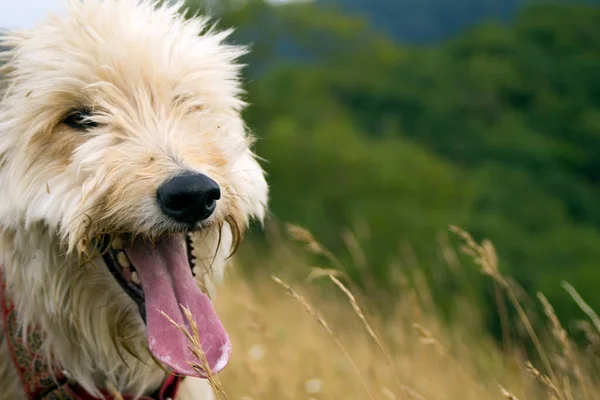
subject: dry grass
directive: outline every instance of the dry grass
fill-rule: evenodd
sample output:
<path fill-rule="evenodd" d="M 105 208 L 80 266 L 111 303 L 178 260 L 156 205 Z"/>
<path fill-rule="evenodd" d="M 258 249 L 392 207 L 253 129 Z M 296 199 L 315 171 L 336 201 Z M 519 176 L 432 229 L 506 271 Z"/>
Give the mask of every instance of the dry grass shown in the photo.
<path fill-rule="evenodd" d="M 341 301 L 323 299 L 309 290 L 303 289 L 303 297 L 311 299 L 311 307 L 317 308 L 321 317 L 316 319 L 313 313 L 307 313 L 304 305 L 267 280 L 255 282 L 250 286 L 241 279 L 231 279 L 218 301 L 220 314 L 230 331 L 234 347 L 230 365 L 220 375 L 224 387 L 232 399 L 364 399 L 373 398 L 382 399 L 503 399 L 498 387 L 499 381 L 518 396 L 525 398 L 524 385 L 518 371 L 510 371 L 504 364 L 501 354 L 488 340 L 469 337 L 456 346 L 454 355 L 441 354 L 438 347 L 425 343 L 421 332 L 417 332 L 406 317 L 413 314 L 403 307 L 394 321 L 383 322 L 377 318 L 372 318 L 390 350 L 384 356 L 380 347 L 369 334 L 351 308 Z M 439 343 L 445 340 L 449 345 L 455 341 L 452 334 L 438 334 L 435 340 Z M 441 330 L 436 323 L 421 320 L 422 324 L 430 325 L 428 341 L 434 336 L 431 332 Z M 327 320 L 327 331 L 319 319 Z"/>
<path fill-rule="evenodd" d="M 163 311 L 161 311 L 162 316 L 179 329 L 185 336 L 188 342 L 191 351 L 198 361 L 188 361 L 189 364 L 194 370 L 198 374 L 206 377 L 214 392 L 217 399 L 222 398 L 226 400 L 230 400 L 223 389 L 218 377 L 213 373 L 201 345 L 201 340 L 197 324 L 189 308 L 181 306 L 183 313 L 190 325 L 191 330 L 187 328 L 187 326 L 179 324 L 175 321 Z"/>
<path fill-rule="evenodd" d="M 231 335 L 234 347 L 230 364 L 219 376 L 231 400 L 336 399 L 420 399 L 474 400 L 487 399 L 558 399 L 571 400 L 599 398 L 600 388 L 592 368 L 593 360 L 573 343 L 544 296 L 539 296 L 549 327 L 545 332 L 537 332 L 529 312 L 520 300 L 519 288 L 499 271 L 496 253 L 490 242 L 478 243 L 465 232 L 455 229 L 464 242 L 463 250 L 473 256 L 483 273 L 491 277 L 515 309 L 538 354 L 537 363 L 530 362 L 517 350 L 503 351 L 480 327 L 470 307 L 450 325 L 442 323 L 430 306 L 436 294 L 421 292 L 427 290 L 426 285 L 406 285 L 391 315 L 368 312 L 361 302 L 364 298 L 345 283 L 345 271 L 340 261 L 305 229 L 290 226 L 292 237 L 306 245 L 307 251 L 325 257 L 331 265 L 327 268 L 291 265 L 292 269 L 303 268 L 309 280 L 271 278 L 266 275 L 245 279 L 231 272 L 216 301 L 218 310 Z M 285 258 L 274 262 L 301 263 L 302 257 L 297 257 L 289 248 L 281 252 Z M 586 332 L 597 341 L 598 334 L 593 329 L 597 320 L 593 319 Z M 346 233 L 346 242 L 356 244 Z M 329 281 L 326 292 L 322 286 Z M 354 249 L 353 254 L 363 254 Z"/>

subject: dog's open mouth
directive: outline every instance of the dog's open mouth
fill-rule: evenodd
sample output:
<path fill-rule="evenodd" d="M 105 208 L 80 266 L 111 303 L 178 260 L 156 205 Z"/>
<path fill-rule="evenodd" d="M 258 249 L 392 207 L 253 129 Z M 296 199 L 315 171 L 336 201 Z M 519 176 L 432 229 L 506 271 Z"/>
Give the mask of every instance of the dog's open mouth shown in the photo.
<path fill-rule="evenodd" d="M 211 373 L 216 373 L 223 369 L 227 363 L 231 350 L 229 338 L 213 307 L 211 301 L 197 286 L 192 271 L 191 241 L 188 234 L 172 234 L 153 241 L 143 237 L 133 237 L 129 235 L 122 235 L 103 245 L 103 258 L 110 271 L 128 295 L 137 303 L 147 327 L 147 336 L 149 349 L 158 360 L 171 368 L 177 373 L 185 375 L 206 377 L 208 374 L 199 374 L 191 366 L 191 362 L 202 365 L 208 364 Z M 199 360 L 191 351 L 189 341 L 183 332 L 161 313 L 164 312 L 179 325 L 187 327 L 189 332 L 193 332 L 189 322 L 182 312 L 182 306 L 189 308 L 197 325 L 205 360 Z"/>

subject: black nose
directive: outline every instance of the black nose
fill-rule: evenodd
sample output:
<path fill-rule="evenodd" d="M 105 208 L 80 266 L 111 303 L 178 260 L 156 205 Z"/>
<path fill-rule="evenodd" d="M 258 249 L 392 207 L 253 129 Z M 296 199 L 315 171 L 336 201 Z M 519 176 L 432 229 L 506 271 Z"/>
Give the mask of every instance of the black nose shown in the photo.
<path fill-rule="evenodd" d="M 157 191 L 157 199 L 162 211 L 177 222 L 193 225 L 210 217 L 216 208 L 216 202 L 221 196 L 219 187 L 217 183 L 203 174 L 187 173 L 172 178 L 160 186 Z"/>

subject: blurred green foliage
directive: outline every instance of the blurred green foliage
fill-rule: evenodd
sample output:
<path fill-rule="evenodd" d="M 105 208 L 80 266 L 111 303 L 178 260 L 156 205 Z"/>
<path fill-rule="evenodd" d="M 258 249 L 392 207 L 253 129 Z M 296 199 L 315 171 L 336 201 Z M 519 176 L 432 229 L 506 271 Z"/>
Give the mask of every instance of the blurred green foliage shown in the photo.
<path fill-rule="evenodd" d="M 272 192 L 271 209 L 275 218 L 306 226 L 333 251 L 344 252 L 340 231 L 365 223 L 370 229 L 363 243 L 379 287 L 394 292 L 389 283 L 395 268 L 411 267 L 403 252 L 409 242 L 422 265 L 428 265 L 434 287 L 453 293 L 448 287 L 435 243 L 436 235 L 453 223 L 494 242 L 501 257 L 503 269 L 529 290 L 546 292 L 560 316 L 574 317 L 579 312 L 559 285 L 563 279 L 574 285 L 595 309 L 600 309 L 600 126 L 600 9 L 584 5 L 538 6 L 525 8 L 511 26 L 484 24 L 455 39 L 434 46 L 418 47 L 400 44 L 373 31 L 365 21 L 308 3 L 273 7 L 258 1 L 228 4 L 217 10 L 223 26 L 235 26 L 234 42 L 253 43 L 253 51 L 246 57 L 250 106 L 245 117 L 258 138 L 257 151 L 265 160 Z M 198 9 L 199 1 L 188 1 L 192 9 Z"/>

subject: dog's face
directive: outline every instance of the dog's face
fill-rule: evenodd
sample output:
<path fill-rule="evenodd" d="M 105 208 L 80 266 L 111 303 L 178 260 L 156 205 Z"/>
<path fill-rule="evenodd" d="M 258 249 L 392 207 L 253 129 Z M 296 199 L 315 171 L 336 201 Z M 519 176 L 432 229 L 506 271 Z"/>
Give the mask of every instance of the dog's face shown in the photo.
<path fill-rule="evenodd" d="M 3 90 L 0 111 L 0 222 L 3 229 L 27 229 L 41 223 L 58 238 L 66 253 L 87 256 L 97 250 L 124 291 L 137 303 L 148 327 L 149 347 L 158 359 L 182 373 L 194 373 L 183 362 L 190 356 L 187 342 L 160 312 L 185 325 L 180 305 L 189 307 L 199 326 L 202 342 L 211 369 L 221 370 L 229 353 L 228 339 L 207 298 L 195 287 L 190 266 L 191 245 L 203 246 L 203 238 L 229 236 L 220 244 L 229 247 L 236 243 L 250 218 L 262 219 L 267 199 L 267 188 L 262 171 L 249 148 L 251 144 L 240 115 L 243 106 L 238 78 L 240 68 L 235 62 L 242 50 L 222 43 L 227 34 L 208 31 L 201 20 L 184 21 L 173 7 L 154 8 L 151 4 L 130 0 L 72 1 L 66 16 L 53 17 L 32 31 L 8 34 L 4 42 L 10 49 L 5 55 Z M 208 257 L 218 251 L 214 239 L 201 254 Z"/>

